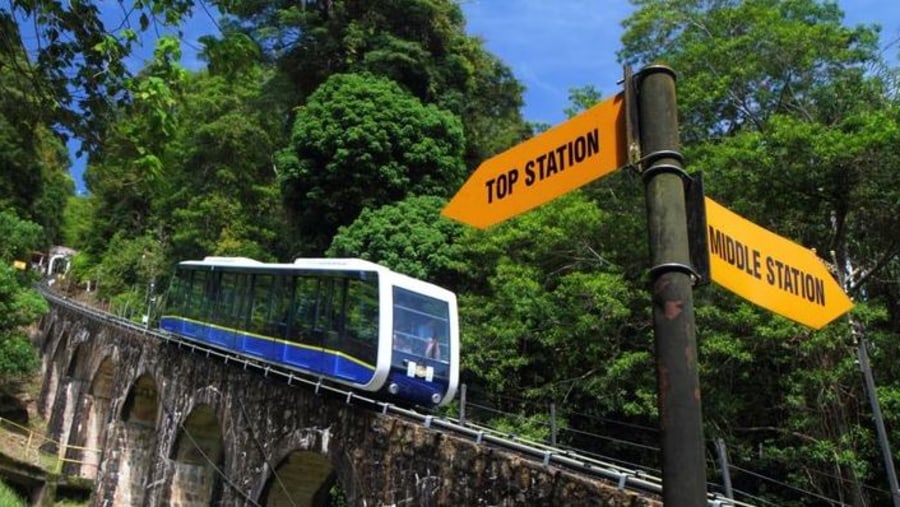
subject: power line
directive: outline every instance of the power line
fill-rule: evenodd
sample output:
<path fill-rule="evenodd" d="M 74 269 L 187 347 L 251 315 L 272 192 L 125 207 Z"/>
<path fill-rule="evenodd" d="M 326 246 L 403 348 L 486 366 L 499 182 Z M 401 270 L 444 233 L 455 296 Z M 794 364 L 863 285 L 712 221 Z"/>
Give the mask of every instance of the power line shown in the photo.
<path fill-rule="evenodd" d="M 272 471 L 272 473 L 288 500 L 293 507 L 297 507 L 297 504 L 293 500 L 287 487 L 280 477 L 275 466 L 273 466 L 265 452 L 265 448 L 260 441 L 257 435 L 253 430 L 253 423 L 247 415 L 245 406 L 242 399 L 238 399 L 241 408 L 241 412 L 247 424 L 252 437 L 258 448 L 266 464 Z"/>
<path fill-rule="evenodd" d="M 188 429 L 179 420 L 178 426 L 182 431 L 190 440 L 193 446 L 197 450 L 207 463 L 221 477 L 224 482 L 234 490 L 248 502 L 254 506 L 259 507 L 261 506 L 255 501 L 227 476 L 224 471 L 220 469 L 218 465 L 207 455 Z M 177 420 L 174 414 L 161 403 L 162 408 L 169 416 Z"/>
<path fill-rule="evenodd" d="M 850 507 L 849 505 L 839 501 L 824 496 L 783 482 L 735 465 L 731 464 L 729 466 L 734 469 L 758 478 L 778 485 L 788 489 L 832 503 L 832 504 L 844 507 Z"/>

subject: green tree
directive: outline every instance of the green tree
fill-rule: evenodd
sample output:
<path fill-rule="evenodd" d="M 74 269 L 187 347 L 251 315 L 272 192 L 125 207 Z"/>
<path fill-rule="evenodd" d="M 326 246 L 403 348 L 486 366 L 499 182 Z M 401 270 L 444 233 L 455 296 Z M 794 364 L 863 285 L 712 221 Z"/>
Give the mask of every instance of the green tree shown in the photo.
<path fill-rule="evenodd" d="M 277 165 L 287 206 L 296 217 L 299 231 L 308 244 L 304 251 L 310 253 L 324 251 L 339 226 L 350 224 L 362 210 L 401 200 L 408 195 L 448 195 L 462 183 L 465 172 L 462 160 L 463 140 L 461 123 L 455 116 L 432 105 L 425 105 L 406 93 L 391 81 L 368 75 L 340 74 L 330 78 L 297 113 L 290 147 L 279 154 Z"/>
<path fill-rule="evenodd" d="M 581 112 L 586 110 L 598 103 L 604 98 L 598 89 L 592 85 L 586 85 L 578 88 L 573 88 L 569 90 L 569 98 L 570 106 L 564 109 L 564 113 L 570 118 L 574 117 Z"/>
<path fill-rule="evenodd" d="M 659 61 L 672 66 L 683 78 L 678 83 L 678 97 L 683 141 L 687 144 L 710 137 L 726 136 L 743 129 L 761 129 L 771 114 L 782 113 L 811 118 L 815 109 L 823 105 L 817 98 L 816 88 L 831 83 L 849 69 L 859 69 L 872 62 L 877 52 L 877 32 L 871 27 L 860 26 L 852 28 L 843 26 L 843 13 L 835 3 L 812 0 L 787 1 L 767 0 L 708 2 L 700 0 L 665 2 L 657 0 L 633 0 L 636 10 L 624 23 L 623 47 L 618 56 L 627 63 L 640 66 Z"/>
<path fill-rule="evenodd" d="M 42 225 L 44 237 L 37 247 L 43 248 L 59 241 L 63 217 L 63 210 L 67 197 L 73 193 L 74 186 L 67 172 L 69 161 L 64 145 L 34 111 L 42 107 L 30 95 L 13 70 L 20 65 L 28 67 L 21 56 L 8 65 L 0 65 L 0 209 L 14 210 L 20 217 Z"/>
<path fill-rule="evenodd" d="M 98 2 L 59 2 L 48 0 L 15 0 L 0 6 L 0 31 L 4 34 L 0 50 L 0 60 L 10 65 L 3 67 L 15 78 L 17 85 L 25 94 L 25 102 L 35 106 L 29 114 L 34 122 L 48 125 L 57 131 L 75 135 L 83 141 L 85 149 L 92 152 L 101 145 L 107 127 L 120 100 L 129 101 L 130 91 L 127 82 L 132 76 L 124 63 L 138 42 L 140 33 L 152 28 L 159 31 L 179 24 L 191 10 L 194 2 L 190 0 L 150 0 L 134 2 L 112 26 L 105 26 L 101 10 L 104 6 Z"/>
<path fill-rule="evenodd" d="M 648 417 L 655 414 L 651 343 L 642 314 L 634 314 L 646 306 L 645 300 L 608 256 L 616 247 L 605 242 L 603 231 L 620 219 L 603 211 L 580 190 L 561 197 L 537 209 L 482 232 L 472 232 L 462 239 L 464 268 L 458 275 L 464 351 L 463 364 L 477 390 L 508 412 L 530 411 L 525 402 L 548 405 L 551 401 L 572 411 L 595 416 Z M 590 421 L 570 421 L 572 428 L 597 431 Z"/>
<path fill-rule="evenodd" d="M 462 270 L 463 253 L 458 241 L 464 233 L 464 226 L 439 215 L 447 201 L 443 198 L 432 196 L 413 196 L 374 210 L 364 209 L 358 218 L 350 225 L 340 227 L 326 254 L 335 257 L 358 257 L 383 264 L 397 271 L 447 287 L 457 287 L 457 273 Z"/>
<path fill-rule="evenodd" d="M 99 257 L 115 234 L 124 233 L 136 237 L 157 226 L 154 213 L 158 196 L 164 192 L 170 179 L 169 169 L 165 163 L 167 150 L 178 129 L 179 99 L 187 78 L 187 72 L 176 63 L 180 57 L 180 47 L 175 39 L 164 37 L 159 40 L 153 60 L 141 74 L 128 82 L 128 88 L 134 92 L 134 100 L 120 106 L 118 120 L 110 125 L 103 146 L 91 159 L 85 173 L 85 181 L 92 195 L 94 216 L 94 233 L 88 246 L 91 254 Z"/>
<path fill-rule="evenodd" d="M 340 73 L 368 73 L 392 80 L 426 104 L 435 104 L 462 117 L 466 139 L 466 164 L 471 169 L 486 157 L 505 149 L 529 133 L 520 115 L 523 88 L 506 65 L 485 50 L 481 40 L 466 35 L 463 15 L 458 3 L 448 0 L 393 0 L 374 2 L 354 0 L 330 0 L 298 3 L 290 1 L 256 2 L 226 2 L 231 25 L 255 38 L 267 59 L 277 62 L 296 92 L 296 103 L 301 104 L 332 75 Z"/>
<path fill-rule="evenodd" d="M 189 74 L 175 64 L 179 49 L 173 40 L 162 39 L 153 62 L 131 82 L 135 100 L 122 106 L 117 122 L 111 125 L 108 143 L 92 158 L 86 177 L 92 193 L 82 208 L 92 213 L 89 230 L 79 234 L 87 249 L 77 265 L 80 276 L 100 280 L 102 297 L 109 298 L 125 291 L 117 305 L 134 307 L 141 292 L 130 287 L 148 284 L 150 279 L 117 278 L 128 273 L 116 266 L 132 267 L 134 255 L 126 255 L 130 241 L 142 245 L 151 238 L 160 250 L 158 258 L 168 263 L 211 255 L 240 255 L 267 261 L 285 258 L 290 252 L 273 154 L 284 143 L 283 128 L 286 106 L 272 90 L 279 86 L 271 72 L 252 60 L 232 66 L 222 61 L 238 55 L 215 39 L 204 39 L 213 46 L 205 55 L 214 71 Z"/>
<path fill-rule="evenodd" d="M 38 224 L 19 218 L 14 211 L 4 210 L 0 212 L 0 236 L 3 240 L 0 244 L 0 260 L 5 265 L 11 266 L 14 260 L 30 261 L 30 254 L 41 244 L 43 232 Z"/>
<path fill-rule="evenodd" d="M 95 201 L 85 196 L 73 196 L 69 197 L 66 204 L 63 218 L 62 237 L 62 244 L 77 250 L 81 250 L 87 247 L 90 242 L 90 237 L 92 233 L 92 218 L 94 214 L 92 206 Z"/>
<path fill-rule="evenodd" d="M 40 225 L 19 218 L 11 212 L 5 210 L 0 213 L 0 237 L 5 238 L 0 247 L 0 378 L 15 375 L 29 373 L 37 364 L 37 356 L 23 328 L 36 321 L 48 308 L 46 301 L 34 290 L 29 286 L 31 281 L 24 273 L 13 268 L 13 260 L 29 261 L 31 252 L 40 244 L 42 233 Z"/>
<path fill-rule="evenodd" d="M 241 72 L 205 73 L 194 76 L 187 84 L 181 107 L 184 122 L 169 150 L 169 184 L 160 205 L 160 221 L 164 222 L 165 237 L 171 239 L 173 259 L 199 258 L 207 255 L 239 255 L 265 260 L 283 258 L 290 253 L 285 238 L 287 230 L 273 153 L 285 143 L 279 110 L 282 104 L 268 97 L 273 78 L 271 72 L 257 66 L 244 68 Z"/>
<path fill-rule="evenodd" d="M 109 247 L 94 265 L 85 265 L 86 260 L 89 264 L 92 258 L 79 255 L 74 262 L 76 275 L 96 281 L 98 297 L 105 301 L 110 301 L 112 310 L 134 318 L 153 312 L 154 304 L 159 293 L 164 292 L 166 279 L 173 269 L 165 254 L 164 246 L 153 235 L 147 234 L 137 237 L 122 233 L 114 236 L 110 241 Z"/>

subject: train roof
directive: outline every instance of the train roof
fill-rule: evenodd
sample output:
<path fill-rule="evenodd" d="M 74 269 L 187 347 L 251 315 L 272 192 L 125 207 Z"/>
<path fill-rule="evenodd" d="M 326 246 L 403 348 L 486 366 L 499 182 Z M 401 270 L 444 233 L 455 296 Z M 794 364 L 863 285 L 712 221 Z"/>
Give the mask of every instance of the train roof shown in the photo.
<path fill-rule="evenodd" d="M 445 297 L 451 297 L 452 292 L 444 288 L 424 280 L 418 279 L 405 274 L 394 271 L 387 267 L 367 260 L 356 258 L 296 258 L 293 263 L 266 263 L 247 257 L 232 257 L 208 256 L 201 260 L 192 260 L 179 262 L 180 266 L 212 267 L 217 266 L 254 270 L 270 270 L 275 271 L 304 269 L 329 271 L 368 271 L 377 272 L 382 275 L 389 274 L 396 280 L 402 280 L 411 285 L 426 284 L 434 289 L 445 292 Z"/>
<path fill-rule="evenodd" d="M 296 258 L 293 263 L 266 263 L 247 257 L 208 256 L 201 260 L 181 261 L 179 265 L 192 266 L 222 266 L 252 268 L 291 269 L 302 268 L 313 269 L 369 270 L 374 271 L 391 270 L 376 263 L 362 259 L 354 258 Z"/>

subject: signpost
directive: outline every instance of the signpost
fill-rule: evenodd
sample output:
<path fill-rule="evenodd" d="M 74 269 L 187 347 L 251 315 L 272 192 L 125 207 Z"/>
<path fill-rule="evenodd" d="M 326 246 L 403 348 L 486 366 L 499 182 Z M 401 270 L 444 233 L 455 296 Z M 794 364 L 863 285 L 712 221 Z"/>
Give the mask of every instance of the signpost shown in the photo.
<path fill-rule="evenodd" d="M 685 203 L 684 183 L 689 177 L 682 168 L 675 97 L 675 73 L 666 66 L 649 66 L 633 77 L 627 69 L 625 82 L 628 106 L 623 92 L 571 119 L 482 163 L 444 209 L 442 215 L 479 228 L 486 228 L 545 203 L 627 165 L 629 145 L 640 144 L 640 160 L 634 161 L 645 182 L 651 261 L 650 277 L 659 392 L 664 504 L 673 507 L 686 507 L 706 504 L 705 456 L 694 319 L 692 277 L 698 273 L 691 261 L 686 207 L 705 208 L 711 278 L 726 288 L 760 306 L 818 330 L 853 307 L 851 301 L 813 252 L 747 221 L 708 198 Z"/>
<path fill-rule="evenodd" d="M 444 209 L 443 215 L 478 228 L 485 228 L 543 204 L 620 168 L 626 165 L 624 99 L 621 93 L 596 105 L 577 116 L 538 135 L 482 163 Z"/>
<path fill-rule="evenodd" d="M 775 234 L 743 218 L 710 199 L 705 198 L 711 277 L 717 283 L 761 307 L 815 329 L 820 329 L 833 320 L 851 309 L 853 304 L 813 251 Z"/>

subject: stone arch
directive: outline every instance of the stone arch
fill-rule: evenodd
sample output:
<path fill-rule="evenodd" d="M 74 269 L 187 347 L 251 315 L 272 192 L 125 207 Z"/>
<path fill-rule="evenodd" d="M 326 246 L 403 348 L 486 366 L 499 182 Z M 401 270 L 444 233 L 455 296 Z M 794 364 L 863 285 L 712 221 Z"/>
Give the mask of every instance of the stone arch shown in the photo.
<path fill-rule="evenodd" d="M 84 342 L 76 344 L 65 371 L 65 378 L 71 380 L 83 380 L 86 376 L 84 370 L 89 362 L 90 357 L 87 351 L 88 347 Z"/>
<path fill-rule="evenodd" d="M 338 476 L 327 456 L 314 451 L 298 449 L 291 452 L 280 461 L 268 478 L 260 496 L 259 505 L 266 507 L 273 507 L 293 505 L 312 507 L 329 507 L 333 505 L 344 504 L 333 497 L 333 489 L 338 485 Z"/>
<path fill-rule="evenodd" d="M 105 356 L 91 378 L 91 382 L 85 408 L 86 415 L 84 423 L 84 436 L 80 445 L 86 448 L 82 456 L 81 476 L 93 479 L 97 476 L 111 408 L 111 402 L 115 392 L 114 382 L 115 362 L 112 356 Z"/>
<path fill-rule="evenodd" d="M 102 398 L 108 400 L 112 399 L 114 392 L 114 386 L 113 382 L 115 370 L 115 363 L 114 359 L 111 355 L 107 355 L 101 361 L 99 365 L 96 369 L 92 378 L 90 394 L 96 398 Z"/>
<path fill-rule="evenodd" d="M 82 461 L 84 454 L 81 449 L 83 441 L 84 417 L 89 412 L 91 404 L 90 398 L 87 394 L 87 371 L 90 360 L 90 345 L 86 342 L 77 340 L 86 334 L 82 331 L 77 334 L 74 340 L 70 340 L 69 345 L 73 349 L 68 358 L 68 363 L 62 362 L 65 358 L 61 358 L 57 365 L 62 374 L 57 396 L 58 401 L 54 405 L 50 426 L 58 428 L 58 441 L 64 445 L 60 451 L 67 458 L 66 473 L 76 473 L 81 469 L 77 463 Z"/>
<path fill-rule="evenodd" d="M 69 335 L 74 332 L 70 329 L 73 325 L 66 323 L 58 331 L 58 338 L 55 340 L 51 340 L 47 347 L 49 354 L 46 356 L 49 362 L 53 362 L 58 356 L 61 350 L 66 350 Z"/>
<path fill-rule="evenodd" d="M 223 432 L 217 416 L 211 405 L 203 403 L 196 406 L 179 426 L 170 457 L 174 470 L 169 495 L 168 505 L 178 505 L 182 507 L 216 505 L 221 502 L 223 485 L 220 473 L 224 459 Z"/>
<path fill-rule="evenodd" d="M 53 409 L 56 398 L 60 376 L 60 370 L 64 355 L 68 345 L 68 339 L 69 333 L 63 329 L 50 354 L 46 358 L 46 372 L 48 379 L 42 390 L 42 417 L 49 419 Z"/>
<path fill-rule="evenodd" d="M 104 474 L 112 474 L 118 478 L 112 500 L 112 505 L 144 505 L 147 492 L 148 479 L 152 469 L 154 452 L 158 443 L 157 427 L 161 405 L 158 384 L 150 374 L 144 373 L 137 377 L 129 388 L 118 417 L 114 422 L 112 436 L 108 439 L 109 445 L 120 454 L 114 470 L 104 468 Z"/>
<path fill-rule="evenodd" d="M 39 349 L 42 355 L 46 358 L 50 344 L 51 344 L 59 326 L 57 316 L 55 312 L 52 311 L 42 317 L 40 325 L 40 329 L 45 330 L 40 334 L 42 335 L 39 339 Z"/>
<path fill-rule="evenodd" d="M 160 403 L 157 384 L 150 374 L 144 373 L 135 380 L 128 392 L 121 410 L 121 421 L 130 424 L 154 428 L 158 419 Z"/>

